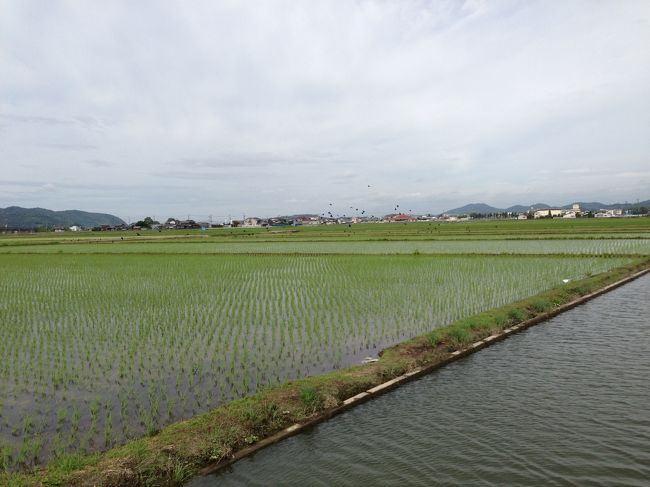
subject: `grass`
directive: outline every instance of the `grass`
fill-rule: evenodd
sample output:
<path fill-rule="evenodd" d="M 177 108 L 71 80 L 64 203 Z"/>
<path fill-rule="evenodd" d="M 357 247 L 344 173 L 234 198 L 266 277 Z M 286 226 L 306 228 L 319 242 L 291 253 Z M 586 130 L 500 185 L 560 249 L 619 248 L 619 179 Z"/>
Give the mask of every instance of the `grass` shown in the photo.
<path fill-rule="evenodd" d="M 369 240 L 452 239 L 555 238 L 577 237 L 584 238 L 598 238 L 631 235 L 648 237 L 650 230 L 650 218 L 641 218 L 583 219 L 567 220 L 563 219 L 522 221 L 514 220 L 481 220 L 462 222 L 432 222 L 397 224 L 379 224 L 329 225 L 265 228 L 237 228 L 202 230 L 186 230 L 103 232 L 90 232 L 57 234 L 53 233 L 39 233 L 20 235 L 10 234 L 0 235 L 0 246 L 36 243 L 91 242 L 131 241 L 198 240 L 209 239 L 222 242 L 265 241 L 325 240 L 330 241 Z"/>

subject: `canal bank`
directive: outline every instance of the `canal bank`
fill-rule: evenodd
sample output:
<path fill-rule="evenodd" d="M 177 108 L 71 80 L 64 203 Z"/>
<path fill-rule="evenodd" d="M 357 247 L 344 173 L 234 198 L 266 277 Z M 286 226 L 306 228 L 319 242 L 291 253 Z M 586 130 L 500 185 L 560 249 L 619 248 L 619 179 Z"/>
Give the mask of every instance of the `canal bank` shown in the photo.
<path fill-rule="evenodd" d="M 570 301 L 561 304 L 541 298 L 539 300 L 551 303 L 551 309 L 537 314 L 531 318 L 499 330 L 465 347 L 461 341 L 456 343 L 448 338 L 458 327 L 458 323 L 450 326 L 449 330 L 439 329 L 425 338 L 438 354 L 448 353 L 423 365 L 410 368 L 407 372 L 352 396 L 342 401 L 340 405 L 329 408 L 306 421 L 294 424 L 248 447 L 235 452 L 230 458 L 224 459 L 206 467 L 198 473 L 203 476 L 213 474 L 258 451 L 292 436 L 308 430 L 318 424 L 404 384 L 410 382 L 463 358 L 508 337 L 549 319 L 628 283 L 648 273 L 650 269 L 646 268 L 605 286 Z M 415 349 L 421 351 L 421 337 L 412 340 Z M 405 349 L 404 343 L 391 348 L 395 350 Z M 484 323 L 490 323 L 492 317 L 488 311 L 488 318 Z M 466 320 L 470 323 L 478 317 L 471 317 Z M 519 309 L 516 305 L 511 309 Z M 478 338 L 482 335 L 477 333 Z"/>
<path fill-rule="evenodd" d="M 646 485 L 650 474 L 650 417 L 646 406 L 650 403 L 650 275 L 639 279 L 498 344 L 441 369 L 399 389 L 245 459 L 214 476 L 196 478 L 191 487 L 245 485 Z"/>

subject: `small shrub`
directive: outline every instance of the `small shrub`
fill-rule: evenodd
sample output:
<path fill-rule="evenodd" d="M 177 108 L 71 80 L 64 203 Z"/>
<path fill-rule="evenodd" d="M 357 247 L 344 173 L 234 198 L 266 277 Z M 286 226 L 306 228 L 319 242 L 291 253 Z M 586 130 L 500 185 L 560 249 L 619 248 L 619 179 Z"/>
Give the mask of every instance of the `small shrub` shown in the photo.
<path fill-rule="evenodd" d="M 518 308 L 514 308 L 509 311 L 507 315 L 511 322 L 517 323 L 522 321 L 526 319 L 526 314 L 523 310 Z"/>
<path fill-rule="evenodd" d="M 493 318 L 493 326 L 494 324 L 496 328 L 501 328 L 505 327 L 508 323 L 509 319 L 507 314 L 502 313 L 497 313 Z"/>
<path fill-rule="evenodd" d="M 316 388 L 312 386 L 303 386 L 300 391 L 300 398 L 308 412 L 313 412 L 317 411 L 320 407 L 322 402 L 319 394 Z"/>
<path fill-rule="evenodd" d="M 439 330 L 435 330 L 427 335 L 427 339 L 430 345 L 434 347 L 436 346 L 443 341 L 445 337 L 445 333 L 442 330 L 438 329 Z"/>
<path fill-rule="evenodd" d="M 460 327 L 454 327 L 449 333 L 449 337 L 453 344 L 458 345 L 463 345 L 469 343 L 472 339 L 471 335 L 467 329 Z"/>
<path fill-rule="evenodd" d="M 54 468 L 58 469 L 64 473 L 67 474 L 80 469 L 86 465 L 88 461 L 83 455 L 77 454 L 63 454 L 55 459 L 51 464 Z"/>
<path fill-rule="evenodd" d="M 11 449 L 7 446 L 2 446 L 0 449 L 0 471 L 8 471 L 11 464 L 12 457 L 11 453 Z"/>
<path fill-rule="evenodd" d="M 478 329 L 481 325 L 481 324 L 480 320 L 475 317 L 471 317 L 460 321 L 457 325 L 466 330 L 473 330 Z"/>
<path fill-rule="evenodd" d="M 187 480 L 192 476 L 192 471 L 189 465 L 181 462 L 177 462 L 174 466 L 172 470 L 172 478 L 175 483 L 179 484 L 183 483 Z"/>
<path fill-rule="evenodd" d="M 254 435 L 249 435 L 244 438 L 244 442 L 248 445 L 251 445 L 259 440 L 258 436 Z"/>
<path fill-rule="evenodd" d="M 543 298 L 538 298 L 531 302 L 530 309 L 538 313 L 542 313 L 551 309 L 553 306 L 552 302 L 547 299 Z"/>
<path fill-rule="evenodd" d="M 251 404 L 243 410 L 241 415 L 244 420 L 255 424 L 259 422 L 262 418 L 259 410 L 254 406 L 256 405 Z"/>

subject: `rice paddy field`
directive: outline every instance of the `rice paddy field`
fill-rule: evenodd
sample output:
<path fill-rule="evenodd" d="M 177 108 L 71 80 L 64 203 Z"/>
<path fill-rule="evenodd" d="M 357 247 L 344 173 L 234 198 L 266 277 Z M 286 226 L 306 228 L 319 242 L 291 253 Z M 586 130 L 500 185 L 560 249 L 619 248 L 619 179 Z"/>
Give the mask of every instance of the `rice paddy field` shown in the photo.
<path fill-rule="evenodd" d="M 643 255 L 650 254 L 650 239 L 609 238 L 611 239 L 501 240 L 438 240 L 366 241 L 300 241 L 240 242 L 207 242 L 203 239 L 182 242 L 174 241 L 160 242 L 154 241 L 78 243 L 0 247 L 0 253 L 23 254 L 126 254 L 130 253 L 143 254 L 365 254 L 380 255 L 421 253 L 426 254 L 534 254 L 607 255 Z"/>
<path fill-rule="evenodd" d="M 339 241 L 322 241 L 322 233 L 311 241 L 304 236 L 316 230 L 310 229 L 293 234 L 281 233 L 275 241 L 266 233 L 263 241 L 239 241 L 241 232 L 197 238 L 137 241 L 132 234 L 108 241 L 92 235 L 71 243 L 68 237 L 0 238 L 0 469 L 17 469 L 39 464 L 67 452 L 99 451 L 142 435 L 153 434 L 165 425 L 201 413 L 232 399 L 293 379 L 355 364 L 388 346 L 475 313 L 511 302 L 576 279 L 617 267 L 650 253 L 649 238 L 601 238 L 597 235 L 539 240 L 483 239 L 411 239 L 403 234 L 401 240 L 378 241 L 371 231 L 367 240 L 358 232 L 352 241 L 339 229 Z"/>

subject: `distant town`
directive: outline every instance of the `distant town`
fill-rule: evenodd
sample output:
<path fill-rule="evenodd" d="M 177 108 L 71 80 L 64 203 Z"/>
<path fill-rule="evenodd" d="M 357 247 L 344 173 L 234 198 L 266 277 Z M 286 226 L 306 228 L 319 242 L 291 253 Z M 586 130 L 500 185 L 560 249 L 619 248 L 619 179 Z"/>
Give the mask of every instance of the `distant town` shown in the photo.
<path fill-rule="evenodd" d="M 134 223 L 121 225 L 104 225 L 92 227 L 91 231 L 146 230 L 202 229 L 217 228 L 258 228 L 315 225 L 348 225 L 370 223 L 449 222 L 459 222 L 486 219 L 514 219 L 518 220 L 551 219 L 560 218 L 564 219 L 581 218 L 617 218 L 641 216 L 648 214 L 648 210 L 644 207 L 625 210 L 621 208 L 593 210 L 583 210 L 577 203 L 568 208 L 546 208 L 531 210 L 527 212 L 472 213 L 461 215 L 442 214 L 436 215 L 429 214 L 419 215 L 403 213 L 391 213 L 381 217 L 369 216 L 342 216 L 338 217 L 313 214 L 304 214 L 263 218 L 253 216 L 240 219 L 228 219 L 220 223 L 187 219 L 168 218 L 165 222 L 158 222 L 148 217 L 143 220 Z M 66 230 L 73 231 L 88 230 L 75 225 Z"/>
<path fill-rule="evenodd" d="M 591 218 L 623 218 L 650 216 L 650 200 L 635 203 L 607 204 L 594 202 L 590 203 L 573 203 L 559 208 L 540 203 L 528 207 L 517 205 L 503 210 L 481 203 L 470 204 L 438 214 L 417 214 L 411 211 L 400 211 L 398 204 L 395 208 L 396 212 L 381 216 L 367 215 L 365 210 L 352 215 L 338 214 L 329 211 L 319 214 L 305 213 L 286 216 L 264 217 L 242 215 L 242 218 L 202 216 L 188 215 L 184 218 L 170 217 L 163 221 L 150 217 L 123 220 L 114 215 L 73 210 L 54 211 L 42 208 L 26 208 L 16 207 L 0 208 L 0 232 L 5 233 L 46 231 L 69 232 L 93 231 L 98 232 L 152 230 L 157 231 L 172 230 L 232 228 L 259 228 L 325 225 L 351 225 L 374 223 L 392 224 L 418 222 L 465 222 L 475 220 L 525 220 Z"/>

